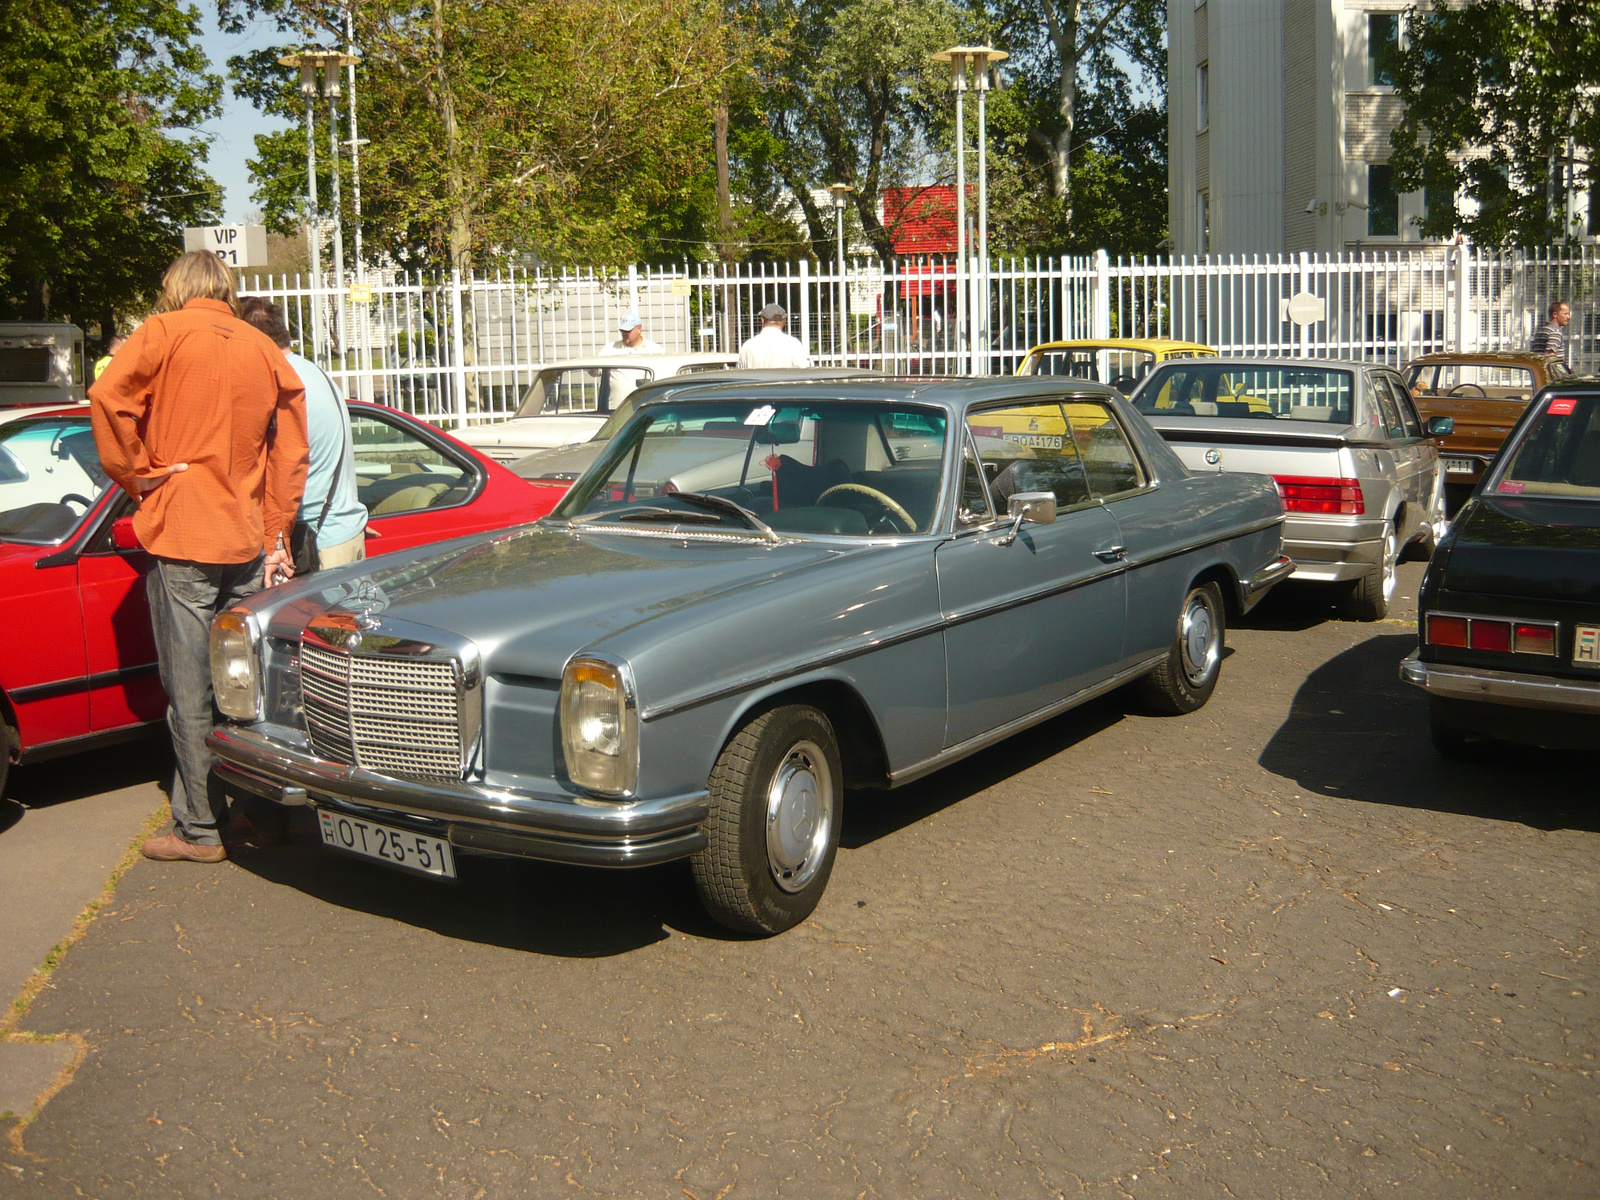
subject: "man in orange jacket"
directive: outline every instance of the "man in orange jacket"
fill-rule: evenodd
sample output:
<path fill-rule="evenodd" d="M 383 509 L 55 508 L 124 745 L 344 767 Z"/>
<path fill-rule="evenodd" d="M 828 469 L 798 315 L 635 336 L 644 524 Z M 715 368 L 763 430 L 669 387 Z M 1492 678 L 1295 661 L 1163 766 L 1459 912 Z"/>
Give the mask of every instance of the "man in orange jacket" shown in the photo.
<path fill-rule="evenodd" d="M 227 267 L 209 252 L 189 252 L 178 259 L 163 276 L 162 311 L 139 326 L 89 391 L 95 439 L 104 468 L 138 503 L 133 528 L 156 561 L 146 584 L 178 769 L 171 795 L 174 832 L 147 840 L 142 853 L 153 859 L 218 862 L 226 858 L 218 828 L 226 806 L 208 782 L 214 756 L 204 742 L 215 721 L 209 661 L 209 628 L 212 617 L 268 584 L 274 570 L 293 573 L 286 551 L 307 473 L 308 455 L 303 384 L 272 340 L 238 318 L 234 281 Z"/>

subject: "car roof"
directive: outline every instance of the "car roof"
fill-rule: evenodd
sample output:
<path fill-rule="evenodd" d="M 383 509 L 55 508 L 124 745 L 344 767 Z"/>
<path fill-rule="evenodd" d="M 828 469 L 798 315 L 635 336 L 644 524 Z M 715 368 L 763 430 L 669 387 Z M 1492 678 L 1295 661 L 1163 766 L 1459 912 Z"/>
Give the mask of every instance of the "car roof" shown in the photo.
<path fill-rule="evenodd" d="M 916 376 L 895 378 L 752 382 L 739 387 L 736 380 L 726 389 L 697 390 L 691 400 L 696 403 L 748 403 L 754 400 L 799 401 L 816 404 L 866 402 L 930 405 L 958 411 L 977 403 L 1077 396 L 1123 400 L 1122 394 L 1108 386 L 1070 376 L 931 377 Z M 671 395 L 641 400 L 639 408 L 686 399 Z"/>
<path fill-rule="evenodd" d="M 1550 354 L 1541 354 L 1528 350 L 1498 350 L 1493 351 L 1435 352 L 1418 356 L 1408 361 L 1407 366 L 1447 363 L 1527 365 L 1531 363 L 1547 364 L 1557 356 Z"/>
<path fill-rule="evenodd" d="M 1276 367 L 1302 369 L 1309 368 L 1326 368 L 1355 371 L 1367 369 L 1395 369 L 1383 363 L 1325 358 L 1314 358 L 1283 356 L 1220 356 L 1214 361 L 1208 361 L 1201 365 L 1210 368 L 1218 366 L 1229 367 Z M 1183 365 L 1191 366 L 1198 365 L 1191 362 Z M 1160 364 L 1164 367 L 1171 364 Z"/>
<path fill-rule="evenodd" d="M 1054 341 L 1038 344 L 1030 349 L 1029 354 L 1044 350 L 1083 348 L 1140 349 L 1155 352 L 1178 350 L 1197 350 L 1212 355 L 1218 354 L 1214 348 L 1199 343 L 1167 338 L 1089 338 Z"/>
<path fill-rule="evenodd" d="M 584 368 L 673 366 L 737 362 L 737 355 L 730 353 L 687 353 L 662 353 L 595 355 L 546 363 L 538 368 L 539 372 L 578 367 Z"/>

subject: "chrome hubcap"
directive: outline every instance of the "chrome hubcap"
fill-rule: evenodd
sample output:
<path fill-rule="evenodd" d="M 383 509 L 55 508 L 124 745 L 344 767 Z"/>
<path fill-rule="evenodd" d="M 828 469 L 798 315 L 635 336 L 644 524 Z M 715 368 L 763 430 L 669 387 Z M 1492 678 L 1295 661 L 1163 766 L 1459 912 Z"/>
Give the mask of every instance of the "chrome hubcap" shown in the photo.
<path fill-rule="evenodd" d="M 800 892 L 816 877 L 829 843 L 835 816 L 835 798 L 826 759 L 819 747 L 809 741 L 800 741 L 790 748 L 775 773 L 768 790 L 766 808 L 766 841 L 769 866 L 778 886 L 786 892 Z"/>
<path fill-rule="evenodd" d="M 1391 527 L 1387 533 L 1384 545 L 1383 577 L 1382 592 L 1386 603 L 1392 599 L 1397 583 L 1398 544 L 1395 530 Z"/>
<path fill-rule="evenodd" d="M 1210 594 L 1198 590 L 1189 597 L 1180 625 L 1180 641 L 1185 675 L 1192 686 L 1203 684 L 1214 668 L 1220 657 L 1219 627 Z"/>

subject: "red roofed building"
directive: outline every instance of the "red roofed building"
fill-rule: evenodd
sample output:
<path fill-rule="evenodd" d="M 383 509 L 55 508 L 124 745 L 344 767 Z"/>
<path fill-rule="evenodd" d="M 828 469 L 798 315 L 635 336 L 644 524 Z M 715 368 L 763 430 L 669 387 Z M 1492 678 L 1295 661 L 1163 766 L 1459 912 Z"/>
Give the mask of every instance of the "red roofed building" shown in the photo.
<path fill-rule="evenodd" d="M 939 184 L 920 187 L 893 187 L 885 189 L 883 195 L 883 221 L 896 254 L 902 256 L 933 255 L 952 255 L 956 253 L 956 199 L 954 186 Z M 972 198 L 969 184 L 969 203 Z"/>

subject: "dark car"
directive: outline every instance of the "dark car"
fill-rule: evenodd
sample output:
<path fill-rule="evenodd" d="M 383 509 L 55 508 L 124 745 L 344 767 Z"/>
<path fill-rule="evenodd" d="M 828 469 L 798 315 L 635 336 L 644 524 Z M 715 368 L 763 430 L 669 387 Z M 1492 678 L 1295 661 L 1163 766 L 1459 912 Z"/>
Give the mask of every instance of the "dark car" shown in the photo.
<path fill-rule="evenodd" d="M 1600 736 L 1600 379 L 1564 380 L 1541 391 L 1512 431 L 1495 462 L 1453 524 L 1426 572 L 1419 602 L 1419 650 L 1401 664 L 1401 679 L 1428 691 L 1434 742 L 1442 754 L 1460 755 L 1481 739 L 1502 739 L 1550 747 L 1592 747 Z"/>

